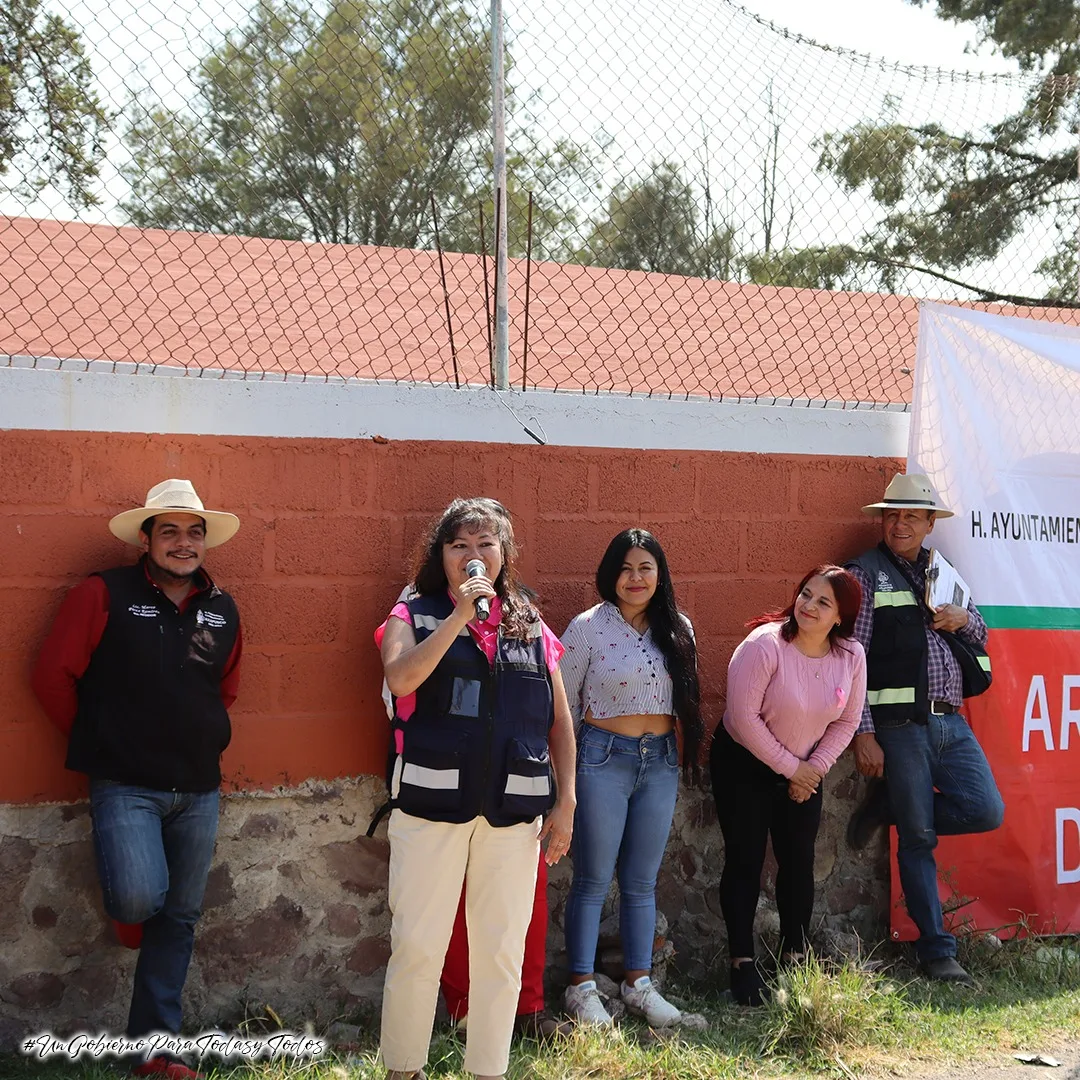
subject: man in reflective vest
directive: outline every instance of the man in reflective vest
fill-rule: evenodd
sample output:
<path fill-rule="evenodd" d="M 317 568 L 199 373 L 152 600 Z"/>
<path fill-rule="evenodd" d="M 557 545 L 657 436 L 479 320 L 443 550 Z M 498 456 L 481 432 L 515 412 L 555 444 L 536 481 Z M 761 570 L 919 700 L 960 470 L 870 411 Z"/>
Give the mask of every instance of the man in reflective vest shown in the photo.
<path fill-rule="evenodd" d="M 862 508 L 864 513 L 882 519 L 882 542 L 849 565 L 864 590 L 855 633 L 867 654 L 867 701 L 852 745 L 859 772 L 872 779 L 870 792 L 849 825 L 848 838 L 853 847 L 863 847 L 877 826 L 891 821 L 897 828 L 899 873 L 908 911 L 921 934 L 915 946 L 920 967 L 930 978 L 973 986 L 973 980 L 956 960 L 956 939 L 944 926 L 934 854 L 938 836 L 986 832 L 1000 827 L 1004 807 L 986 757 L 959 710 L 963 698 L 961 669 L 941 632 L 950 632 L 985 649 L 988 629 L 973 602 L 965 608 L 950 604 L 934 608 L 931 620 L 919 598 L 924 595 L 929 552 L 922 544 L 940 518 L 951 517 L 925 476 L 897 474 L 889 484 L 882 501 Z"/>
<path fill-rule="evenodd" d="M 240 525 L 236 515 L 205 509 L 190 481 L 170 479 L 151 488 L 143 505 L 117 515 L 108 523 L 113 535 L 143 552 L 139 562 L 94 574 L 68 591 L 38 658 L 32 685 L 49 718 L 69 737 L 66 767 L 88 775 L 93 839 L 106 912 L 115 920 L 120 942 L 139 951 L 126 1032 L 131 1041 L 154 1032 L 180 1033 L 181 1000 L 216 839 L 221 754 L 231 739 L 229 709 L 236 697 L 241 649 L 240 621 L 235 603 L 201 568 L 207 549 L 229 541 Z M 133 1073 L 173 1080 L 194 1080 L 203 1076 L 168 1054 L 153 1052 Z"/>

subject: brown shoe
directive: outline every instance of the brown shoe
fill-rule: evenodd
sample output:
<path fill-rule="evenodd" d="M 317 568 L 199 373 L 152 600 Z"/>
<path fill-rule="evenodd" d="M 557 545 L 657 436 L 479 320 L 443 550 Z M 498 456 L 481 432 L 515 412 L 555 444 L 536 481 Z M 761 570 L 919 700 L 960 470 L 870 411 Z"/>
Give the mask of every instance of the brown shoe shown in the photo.
<path fill-rule="evenodd" d="M 531 1013 L 520 1014 L 515 1017 L 513 1032 L 514 1038 L 522 1038 L 537 1041 L 546 1041 L 558 1036 L 567 1037 L 574 1032 L 574 1023 L 569 1020 L 558 1020 L 544 1010 Z"/>

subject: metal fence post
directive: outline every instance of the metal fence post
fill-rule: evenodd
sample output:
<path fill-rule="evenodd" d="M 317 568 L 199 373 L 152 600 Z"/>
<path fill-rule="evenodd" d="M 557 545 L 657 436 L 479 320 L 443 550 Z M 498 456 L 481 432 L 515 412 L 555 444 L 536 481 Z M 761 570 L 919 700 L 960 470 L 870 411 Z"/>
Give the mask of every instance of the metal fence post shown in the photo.
<path fill-rule="evenodd" d="M 493 357 L 493 386 L 499 390 L 509 389 L 508 310 L 507 272 L 508 268 L 507 245 L 506 154 L 504 44 L 503 9 L 502 0 L 491 0 L 493 136 L 495 219 L 497 224 L 495 239 L 495 333 Z"/>

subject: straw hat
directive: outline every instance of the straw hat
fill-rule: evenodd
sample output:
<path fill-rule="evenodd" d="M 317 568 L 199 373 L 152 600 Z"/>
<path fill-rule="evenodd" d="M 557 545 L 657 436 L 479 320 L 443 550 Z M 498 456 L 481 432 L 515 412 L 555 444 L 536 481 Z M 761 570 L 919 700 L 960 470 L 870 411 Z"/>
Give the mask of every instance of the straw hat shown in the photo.
<path fill-rule="evenodd" d="M 924 509 L 934 512 L 938 517 L 943 518 L 954 516 L 953 512 L 940 504 L 938 497 L 927 477 L 921 474 L 896 474 L 888 485 L 882 502 L 862 506 L 862 513 L 879 518 L 885 508 L 901 508 Z"/>
<path fill-rule="evenodd" d="M 139 537 L 140 528 L 147 518 L 169 512 L 178 512 L 194 514 L 204 519 L 206 527 L 206 547 L 211 548 L 223 544 L 235 534 L 240 525 L 238 517 L 228 512 L 206 510 L 190 481 L 182 479 L 168 479 L 152 487 L 147 493 L 145 505 L 121 513 L 112 518 L 109 523 L 110 531 L 118 538 L 127 543 L 137 546 L 141 544 Z"/>

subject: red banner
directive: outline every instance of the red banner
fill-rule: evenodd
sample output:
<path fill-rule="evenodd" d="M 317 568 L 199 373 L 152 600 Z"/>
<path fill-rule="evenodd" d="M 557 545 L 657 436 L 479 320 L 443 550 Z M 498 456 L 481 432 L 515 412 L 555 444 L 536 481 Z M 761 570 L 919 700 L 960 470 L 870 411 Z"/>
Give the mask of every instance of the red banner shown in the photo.
<path fill-rule="evenodd" d="M 988 648 L 992 658 L 994 681 L 987 694 L 969 701 L 965 710 L 988 758 L 1006 806 L 1003 826 L 993 833 L 941 838 L 936 852 L 941 896 L 949 929 L 965 926 L 989 932 L 1025 921 L 1034 933 L 1080 932 L 1080 630 L 992 629 Z M 895 858 L 896 838 L 891 829 L 891 929 L 894 940 L 914 940 L 919 935 L 904 909 Z"/>

